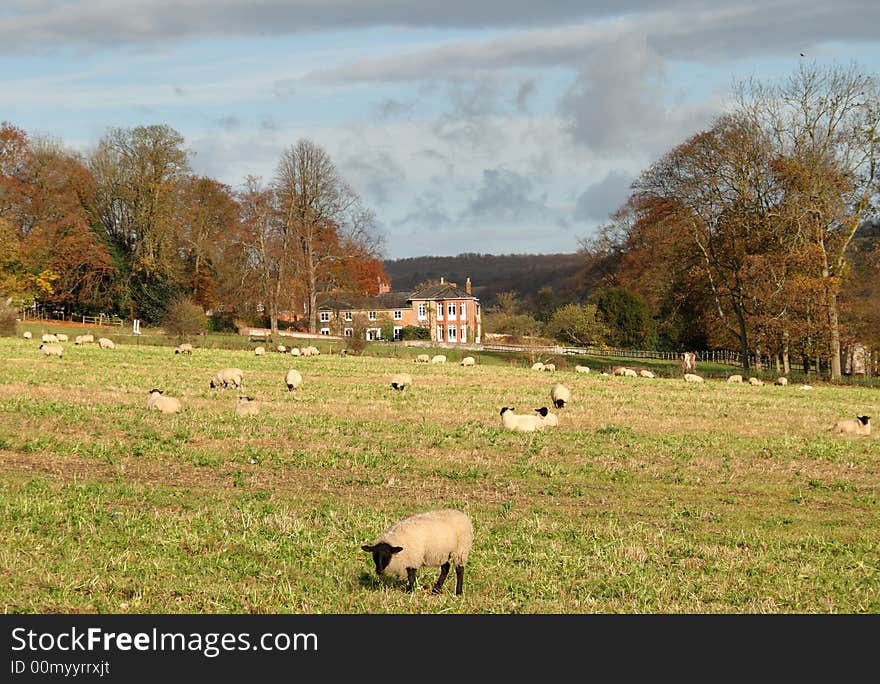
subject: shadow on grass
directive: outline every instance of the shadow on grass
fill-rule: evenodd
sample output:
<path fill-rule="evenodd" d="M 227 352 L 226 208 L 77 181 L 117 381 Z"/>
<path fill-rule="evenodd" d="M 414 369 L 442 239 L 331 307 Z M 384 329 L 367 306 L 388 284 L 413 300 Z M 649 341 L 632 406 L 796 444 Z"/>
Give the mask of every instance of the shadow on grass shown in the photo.
<path fill-rule="evenodd" d="M 363 588 L 375 591 L 381 590 L 385 588 L 397 588 L 401 587 L 405 588 L 406 583 L 404 579 L 386 575 L 378 576 L 373 573 L 366 571 L 361 571 L 358 576 L 358 584 Z"/>

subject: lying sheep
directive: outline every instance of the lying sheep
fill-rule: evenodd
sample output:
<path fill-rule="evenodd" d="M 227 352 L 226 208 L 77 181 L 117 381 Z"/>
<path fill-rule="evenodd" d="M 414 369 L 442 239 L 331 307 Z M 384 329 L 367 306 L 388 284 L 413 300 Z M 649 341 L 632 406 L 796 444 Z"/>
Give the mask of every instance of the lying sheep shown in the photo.
<path fill-rule="evenodd" d="M 147 410 L 157 410 L 164 414 L 169 414 L 179 412 L 181 408 L 181 402 L 177 398 L 165 396 L 163 390 L 159 389 L 151 389 L 148 397 L 146 407 Z"/>
<path fill-rule="evenodd" d="M 564 407 L 570 400 L 571 396 L 570 390 L 564 385 L 559 382 L 551 387 L 550 394 L 551 399 L 555 408 L 559 409 Z"/>
<path fill-rule="evenodd" d="M 285 383 L 289 391 L 294 391 L 302 384 L 302 375 L 295 369 L 289 369 L 285 375 Z"/>
<path fill-rule="evenodd" d="M 115 349 L 115 344 L 112 340 L 103 337 L 98 339 L 98 344 L 101 349 L 111 350 Z"/>
<path fill-rule="evenodd" d="M 175 350 L 174 354 L 193 354 L 193 348 L 192 344 L 188 343 L 183 343 L 178 345 Z"/>
<path fill-rule="evenodd" d="M 243 416 L 258 415 L 260 408 L 260 404 L 253 397 L 243 396 L 239 396 L 236 401 L 235 408 L 235 414 L 238 416 Z"/>
<path fill-rule="evenodd" d="M 575 367 L 575 371 L 576 373 L 580 373 L 587 374 L 591 372 L 591 370 L 588 366 L 576 365 Z"/>
<path fill-rule="evenodd" d="M 408 583 L 407 590 L 412 592 L 415 586 L 417 571 L 424 566 L 440 567 L 440 574 L 432 589 L 433 594 L 440 594 L 450 568 L 450 563 L 454 564 L 456 573 L 456 595 L 462 594 L 463 588 L 464 568 L 473 544 L 473 528 L 470 518 L 463 512 L 452 509 L 442 509 L 420 513 L 399 521 L 386 530 L 373 545 L 362 545 L 361 549 L 372 555 L 377 575 L 388 573 L 401 577 L 406 576 Z"/>
<path fill-rule="evenodd" d="M 839 433 L 861 436 L 867 436 L 871 434 L 870 416 L 859 416 L 854 419 L 841 419 L 837 421 L 834 427 L 835 431 Z"/>
<path fill-rule="evenodd" d="M 431 364 L 445 364 L 447 360 L 446 355 L 437 355 L 433 356 L 430 361 Z"/>
<path fill-rule="evenodd" d="M 290 350 L 290 354 L 293 356 L 297 357 L 301 356 L 301 352 L 299 348 L 293 346 Z"/>
<path fill-rule="evenodd" d="M 623 366 L 614 366 L 611 371 L 612 375 L 618 376 L 633 377 L 637 377 L 638 373 L 633 369 L 629 367 Z"/>
<path fill-rule="evenodd" d="M 806 384 L 802 385 L 800 385 L 799 388 L 801 390 L 807 390 L 807 391 L 815 389 L 810 385 Z"/>
<path fill-rule="evenodd" d="M 279 353 L 286 353 L 287 349 L 285 345 L 280 344 L 276 346 L 276 351 Z"/>
<path fill-rule="evenodd" d="M 391 376 L 391 386 L 393 389 L 402 391 L 412 384 L 413 380 L 411 375 L 406 373 L 399 373 Z"/>
<path fill-rule="evenodd" d="M 57 342 L 68 342 L 68 334 L 59 333 L 54 336 L 56 336 Z"/>
<path fill-rule="evenodd" d="M 514 413 L 515 408 L 509 407 L 503 407 L 500 412 L 502 423 L 504 428 L 516 431 L 525 432 L 533 432 L 537 430 L 543 430 L 546 425 L 540 416 Z"/>
<path fill-rule="evenodd" d="M 541 362 L 537 362 L 532 365 L 531 369 L 533 370 L 537 370 L 539 371 L 544 369 L 544 364 Z"/>
<path fill-rule="evenodd" d="M 58 343 L 59 340 L 55 334 L 43 334 L 41 337 L 41 341 L 44 343 Z"/>
<path fill-rule="evenodd" d="M 742 383 L 743 381 L 743 376 L 739 374 L 732 374 L 727 378 L 726 382 L 729 383 Z"/>
<path fill-rule="evenodd" d="M 781 376 L 776 379 L 777 380 L 773 383 L 778 386 L 787 386 L 788 382 L 787 378 L 783 376 Z"/>
<path fill-rule="evenodd" d="M 556 369 L 556 367 L 554 363 L 547 363 L 543 365 L 543 369 L 542 370 L 550 372 L 554 372 Z"/>
<path fill-rule="evenodd" d="M 23 334 L 23 338 L 26 339 L 32 339 L 32 333 L 29 331 L 25 331 Z"/>
<path fill-rule="evenodd" d="M 210 382 L 210 388 L 227 387 L 232 384 L 235 388 L 241 388 L 243 380 L 243 370 L 236 368 L 225 368 L 218 371 L 213 377 Z"/>
<path fill-rule="evenodd" d="M 259 356 L 264 355 L 266 352 L 265 347 L 261 346 L 257 346 L 254 350 L 254 355 Z"/>
<path fill-rule="evenodd" d="M 471 356 L 467 356 L 462 359 L 460 363 L 461 366 L 474 366 L 475 364 L 475 358 Z"/>
<path fill-rule="evenodd" d="M 685 373 L 683 377 L 686 382 L 697 383 L 701 383 L 705 380 L 700 376 L 696 374 L 690 373 Z"/>
<path fill-rule="evenodd" d="M 651 371 L 646 369 L 639 369 L 638 373 L 640 377 L 649 378 L 656 378 L 656 374 Z"/>
<path fill-rule="evenodd" d="M 757 386 L 763 386 L 764 382 L 760 379 L 756 377 L 752 376 L 753 377 L 749 377 L 748 382 L 750 385 Z"/>
<path fill-rule="evenodd" d="M 63 348 L 60 344 L 54 343 L 42 343 L 39 348 L 46 356 L 54 355 L 59 357 L 63 357 Z"/>
<path fill-rule="evenodd" d="M 429 363 L 430 361 L 430 356 L 427 354 L 420 354 L 415 357 L 414 362 L 417 363 Z"/>
<path fill-rule="evenodd" d="M 547 407 L 542 407 L 534 410 L 539 414 L 544 425 L 550 427 L 554 427 L 558 426 L 558 417 L 554 414 L 550 413 Z"/>

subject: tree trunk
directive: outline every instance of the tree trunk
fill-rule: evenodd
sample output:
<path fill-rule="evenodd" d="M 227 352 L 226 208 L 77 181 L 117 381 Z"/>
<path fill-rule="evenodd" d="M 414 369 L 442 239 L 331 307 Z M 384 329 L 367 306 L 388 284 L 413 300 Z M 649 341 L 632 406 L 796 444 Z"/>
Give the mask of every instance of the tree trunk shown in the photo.
<path fill-rule="evenodd" d="M 836 294 L 829 293 L 829 305 L 828 309 L 830 340 L 830 379 L 833 381 L 840 380 L 842 375 L 841 362 L 841 348 L 837 298 Z"/>
<path fill-rule="evenodd" d="M 791 368 L 790 366 L 789 343 L 789 334 L 787 329 L 783 331 L 782 353 L 783 369 L 784 375 L 789 376 Z"/>

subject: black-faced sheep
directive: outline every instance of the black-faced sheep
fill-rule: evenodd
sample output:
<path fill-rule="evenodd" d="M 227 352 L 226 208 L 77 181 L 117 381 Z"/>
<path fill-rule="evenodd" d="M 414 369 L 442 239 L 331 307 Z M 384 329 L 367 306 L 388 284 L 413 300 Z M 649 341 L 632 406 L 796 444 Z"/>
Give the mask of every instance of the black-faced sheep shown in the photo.
<path fill-rule="evenodd" d="M 371 545 L 363 545 L 361 549 L 372 555 L 377 575 L 390 574 L 407 578 L 407 588 L 411 593 L 415 587 L 417 570 L 425 566 L 440 568 L 440 574 L 432 589 L 433 594 L 440 594 L 450 568 L 450 563 L 454 564 L 456 573 L 456 596 L 463 593 L 464 568 L 473 544 L 473 527 L 470 518 L 463 512 L 452 509 L 441 509 L 415 514 L 392 525 Z"/>
<path fill-rule="evenodd" d="M 56 336 L 57 342 L 68 342 L 69 339 L 67 334 L 59 333 L 57 333 Z"/>
<path fill-rule="evenodd" d="M 225 368 L 217 371 L 209 383 L 211 388 L 227 387 L 232 385 L 236 388 L 241 388 L 243 380 L 243 370 L 236 368 Z"/>
<path fill-rule="evenodd" d="M 514 413 L 515 408 L 509 407 L 502 407 L 500 413 L 503 427 L 510 430 L 525 432 L 533 432 L 537 430 L 543 430 L 546 426 L 541 417 L 535 415 Z"/>
<path fill-rule="evenodd" d="M 42 343 L 39 348 L 43 353 L 44 355 L 48 356 L 55 355 L 53 356 L 63 357 L 63 348 L 60 344 L 54 343 Z"/>
<path fill-rule="evenodd" d="M 554 414 L 550 413 L 547 407 L 536 408 L 535 410 L 539 415 L 542 421 L 545 426 L 554 427 L 558 426 L 558 417 Z"/>
<path fill-rule="evenodd" d="M 431 358 L 428 354 L 420 354 L 415 357 L 414 362 L 417 363 L 429 363 Z"/>
<path fill-rule="evenodd" d="M 254 348 L 254 354 L 257 356 L 265 355 L 266 351 L 264 346 L 258 346 Z"/>
<path fill-rule="evenodd" d="M 858 416 L 857 418 L 851 419 L 841 419 L 836 422 L 834 430 L 839 433 L 861 436 L 867 436 L 871 434 L 870 416 Z"/>
<path fill-rule="evenodd" d="M 757 386 L 763 386 L 764 384 L 763 380 L 760 379 L 756 377 L 752 376 L 753 377 L 749 377 L 748 382 L 750 385 Z"/>
<path fill-rule="evenodd" d="M 430 364 L 445 364 L 448 358 L 444 355 L 438 355 L 433 356 L 430 360 Z"/>
<path fill-rule="evenodd" d="M 401 391 L 412 385 L 413 381 L 412 376 L 406 373 L 400 373 L 392 375 L 390 384 L 393 389 Z"/>
<path fill-rule="evenodd" d="M 43 334 L 41 337 L 41 341 L 44 343 L 58 343 L 59 340 L 55 334 Z"/>
<path fill-rule="evenodd" d="M 294 391 L 301 385 L 303 378 L 299 371 L 295 369 L 289 369 L 285 375 L 285 383 L 289 391 Z"/>
<path fill-rule="evenodd" d="M 787 386 L 788 382 L 788 378 L 784 376 L 781 376 L 776 379 L 777 380 L 773 383 L 778 386 Z"/>
<path fill-rule="evenodd" d="M 164 396 L 162 389 L 152 389 L 149 394 L 146 406 L 147 410 L 157 410 L 164 414 L 169 414 L 179 412 L 181 408 L 181 403 L 177 398 Z"/>
<path fill-rule="evenodd" d="M 111 339 L 102 337 L 98 339 L 98 344 L 101 349 L 111 350 L 115 349 L 115 344 Z"/>
<path fill-rule="evenodd" d="M 587 374 L 591 372 L 591 369 L 587 366 L 580 365 L 576 365 L 575 367 L 575 371 L 576 373 L 580 373 Z"/>
<path fill-rule="evenodd" d="M 32 333 L 29 331 L 25 331 L 23 334 L 23 338 L 26 339 L 32 339 Z"/>
<path fill-rule="evenodd" d="M 726 382 L 729 383 L 742 383 L 743 381 L 743 376 L 739 374 L 732 374 L 727 378 Z"/>
<path fill-rule="evenodd" d="M 475 358 L 471 356 L 463 357 L 460 363 L 461 366 L 474 366 L 475 364 Z"/>
<path fill-rule="evenodd" d="M 188 343 L 183 343 L 178 345 L 175 350 L 174 354 L 193 354 L 193 348 L 192 344 Z"/>
<path fill-rule="evenodd" d="M 537 362 L 532 365 L 531 369 L 534 370 L 544 370 L 544 364 L 541 362 Z"/>
<path fill-rule="evenodd" d="M 571 392 L 566 386 L 560 383 L 557 383 L 551 387 L 550 394 L 551 399 L 555 408 L 559 409 L 563 408 L 571 400 Z"/>

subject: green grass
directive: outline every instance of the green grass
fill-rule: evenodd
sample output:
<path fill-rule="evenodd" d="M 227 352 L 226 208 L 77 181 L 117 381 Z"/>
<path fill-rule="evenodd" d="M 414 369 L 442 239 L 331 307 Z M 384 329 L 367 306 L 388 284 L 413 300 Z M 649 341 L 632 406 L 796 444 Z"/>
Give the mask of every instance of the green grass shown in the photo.
<path fill-rule="evenodd" d="M 373 347 L 399 356 L 297 358 L 273 353 L 257 358 L 248 348 L 198 347 L 192 357 L 175 355 L 170 347 L 123 341 L 113 352 L 67 344 L 63 359 L 42 357 L 37 340 L 0 339 L 0 611 L 16 613 L 290 613 L 876 613 L 880 611 L 880 449 L 878 438 L 839 438 L 825 429 L 842 415 L 880 415 L 877 388 L 816 384 L 812 393 L 789 387 L 683 383 L 669 364 L 655 380 L 575 374 L 571 364 L 551 375 L 481 354 L 475 368 L 413 364 L 413 349 Z M 361 546 L 401 516 L 436 506 L 460 507 L 472 516 L 476 535 L 462 596 L 405 593 L 403 581 L 376 577 Z M 553 432 L 522 434 L 502 431 L 498 411 L 505 404 L 525 413 L 548 402 L 551 383 L 565 381 L 574 395 Z M 210 376 L 225 365 L 244 369 L 246 393 L 261 401 L 261 414 L 246 420 L 234 416 L 235 391 L 209 389 Z M 147 391 L 155 386 L 182 400 L 182 413 L 167 416 L 145 411 Z M 293 394 L 284 388 L 283 372 L 292 366 L 303 372 L 304 385 Z M 387 380 L 402 369 L 414 375 L 413 387 L 394 392 Z M 422 587 L 431 587 L 437 569 L 425 568 L 417 576 Z"/>

